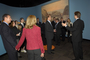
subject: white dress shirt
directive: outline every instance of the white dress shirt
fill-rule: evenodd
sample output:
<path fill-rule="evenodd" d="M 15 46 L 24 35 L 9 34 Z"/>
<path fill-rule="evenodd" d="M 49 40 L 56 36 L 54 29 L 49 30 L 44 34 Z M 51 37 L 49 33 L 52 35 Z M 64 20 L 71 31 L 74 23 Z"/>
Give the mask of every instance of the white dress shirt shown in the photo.
<path fill-rule="evenodd" d="M 24 23 L 22 23 L 21 24 L 24 28 Z"/>
<path fill-rule="evenodd" d="M 51 25 L 52 27 L 51 21 L 47 20 Z"/>

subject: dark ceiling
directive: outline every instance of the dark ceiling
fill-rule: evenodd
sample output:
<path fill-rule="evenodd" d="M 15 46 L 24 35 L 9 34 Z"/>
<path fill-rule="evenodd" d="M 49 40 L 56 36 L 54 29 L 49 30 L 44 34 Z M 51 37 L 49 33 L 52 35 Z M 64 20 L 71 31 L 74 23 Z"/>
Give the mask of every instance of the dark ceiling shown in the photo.
<path fill-rule="evenodd" d="M 1 3 L 11 6 L 16 7 L 31 7 L 39 5 L 46 2 L 51 1 L 49 0 L 0 0 L 0 4 Z"/>

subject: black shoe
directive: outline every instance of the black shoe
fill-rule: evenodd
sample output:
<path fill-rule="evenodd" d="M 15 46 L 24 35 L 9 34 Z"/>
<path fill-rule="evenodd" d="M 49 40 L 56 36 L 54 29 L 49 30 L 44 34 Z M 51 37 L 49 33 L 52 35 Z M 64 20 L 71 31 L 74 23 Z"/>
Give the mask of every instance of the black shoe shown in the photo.
<path fill-rule="evenodd" d="M 56 45 L 58 45 L 57 43 Z"/>
<path fill-rule="evenodd" d="M 57 45 L 60 46 L 60 44 Z"/>
<path fill-rule="evenodd" d="M 54 52 L 51 52 L 51 54 L 54 54 Z"/>
<path fill-rule="evenodd" d="M 50 51 L 56 51 L 54 49 Z"/>
<path fill-rule="evenodd" d="M 22 58 L 22 56 L 19 56 L 19 58 Z"/>
<path fill-rule="evenodd" d="M 51 53 L 47 53 L 50 54 L 54 54 L 52 51 Z"/>
<path fill-rule="evenodd" d="M 72 59 L 72 60 L 77 60 L 77 59 Z M 79 59 L 78 59 L 79 60 Z"/>
<path fill-rule="evenodd" d="M 61 41 L 64 42 L 64 40 Z"/>
<path fill-rule="evenodd" d="M 75 60 L 77 59 L 73 59 L 71 60 Z"/>
<path fill-rule="evenodd" d="M 82 60 L 84 59 L 79 59 Z"/>
<path fill-rule="evenodd" d="M 76 59 L 71 59 L 74 60 Z"/>

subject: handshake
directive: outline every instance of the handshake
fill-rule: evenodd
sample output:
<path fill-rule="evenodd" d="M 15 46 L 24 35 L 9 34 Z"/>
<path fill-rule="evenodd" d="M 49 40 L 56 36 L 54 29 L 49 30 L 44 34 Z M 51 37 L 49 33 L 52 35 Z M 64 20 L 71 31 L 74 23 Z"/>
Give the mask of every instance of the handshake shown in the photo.
<path fill-rule="evenodd" d="M 62 26 L 66 27 L 68 25 L 66 23 L 62 23 Z M 53 32 L 56 32 L 56 29 L 54 29 Z"/>
<path fill-rule="evenodd" d="M 66 23 L 62 23 L 62 26 L 66 27 L 68 25 Z"/>
<path fill-rule="evenodd" d="M 56 29 L 54 29 L 53 32 L 56 32 Z"/>

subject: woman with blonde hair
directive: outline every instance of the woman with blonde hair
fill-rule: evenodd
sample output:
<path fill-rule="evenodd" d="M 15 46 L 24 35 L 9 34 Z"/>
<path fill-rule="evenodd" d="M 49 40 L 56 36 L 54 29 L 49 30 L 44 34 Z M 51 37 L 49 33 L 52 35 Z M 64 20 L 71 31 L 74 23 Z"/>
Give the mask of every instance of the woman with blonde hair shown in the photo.
<path fill-rule="evenodd" d="M 71 41 L 72 32 L 68 30 L 67 31 L 68 42 L 72 42 Z M 73 27 L 73 23 L 71 21 L 69 17 L 67 20 L 67 26 L 69 27 Z"/>
<path fill-rule="evenodd" d="M 41 35 L 41 31 L 40 27 L 36 26 L 36 16 L 32 15 L 29 15 L 27 18 L 25 28 L 23 28 L 22 36 L 21 37 L 19 42 L 15 48 L 16 50 L 20 50 L 19 49 L 24 41 L 25 39 L 26 36 L 27 45 L 26 48 L 27 50 L 28 60 L 41 60 L 41 57 L 44 57 L 44 51 L 45 53 L 43 46 Z"/>

